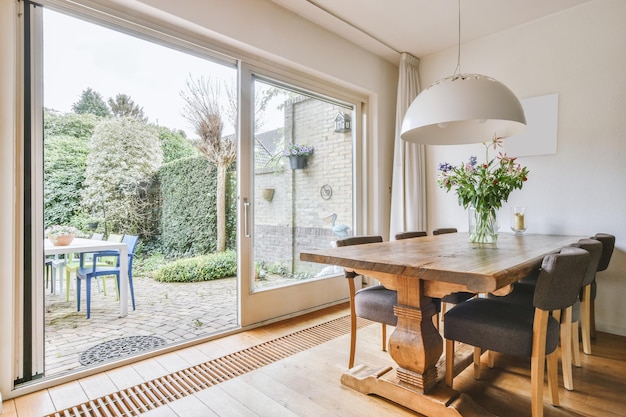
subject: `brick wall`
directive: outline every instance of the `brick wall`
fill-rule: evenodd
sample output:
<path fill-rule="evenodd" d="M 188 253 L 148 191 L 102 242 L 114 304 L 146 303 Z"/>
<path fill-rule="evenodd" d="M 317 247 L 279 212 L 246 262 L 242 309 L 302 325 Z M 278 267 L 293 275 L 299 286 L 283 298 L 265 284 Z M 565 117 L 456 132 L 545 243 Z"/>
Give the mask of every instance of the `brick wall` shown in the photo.
<path fill-rule="evenodd" d="M 314 154 L 308 158 L 308 165 L 306 169 L 291 170 L 287 158 L 281 158 L 281 167 L 274 169 L 257 169 L 255 173 L 255 199 L 254 203 L 255 229 L 255 261 L 270 263 L 279 262 L 295 273 L 306 272 L 314 275 L 323 269 L 323 265 L 299 262 L 299 252 L 304 249 L 318 249 L 330 247 L 331 242 L 339 238 L 332 230 L 332 224 L 322 220 L 335 213 L 337 217 L 335 226 L 347 225 L 349 235 L 353 235 L 352 202 L 353 197 L 352 158 L 352 132 L 336 133 L 334 120 L 338 113 L 346 110 L 332 104 L 312 98 L 301 97 L 287 102 L 285 110 L 284 140 L 286 144 L 296 143 L 315 147 Z M 263 188 L 274 188 L 273 200 L 267 202 L 260 193 Z M 324 185 L 332 188 L 332 196 L 328 199 L 322 198 L 321 189 Z"/>

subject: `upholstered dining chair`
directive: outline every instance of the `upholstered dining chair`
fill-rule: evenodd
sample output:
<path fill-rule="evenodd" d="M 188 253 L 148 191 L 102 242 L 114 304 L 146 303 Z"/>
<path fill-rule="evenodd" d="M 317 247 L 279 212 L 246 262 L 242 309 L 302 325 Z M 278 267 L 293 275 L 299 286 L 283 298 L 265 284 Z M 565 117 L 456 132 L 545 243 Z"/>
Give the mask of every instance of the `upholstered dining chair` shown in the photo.
<path fill-rule="evenodd" d="M 615 236 L 607 233 L 598 233 L 591 237 L 591 239 L 599 240 L 603 245 L 603 252 L 599 263 L 597 272 L 605 271 L 608 267 L 614 250 L 615 242 Z M 595 339 L 596 330 L 595 325 L 595 301 L 597 290 L 597 283 L 595 278 L 590 288 L 591 293 L 588 297 L 582 296 L 583 309 L 586 302 L 589 302 L 590 320 L 590 338 Z M 588 353 L 585 349 L 585 345 L 583 343 L 583 351 L 587 354 L 591 354 L 590 345 Z"/>
<path fill-rule="evenodd" d="M 395 235 L 395 239 L 398 240 L 413 238 L 422 237 L 427 236 L 427 232 L 423 231 L 405 231 L 407 232 L 402 232 Z"/>
<path fill-rule="evenodd" d="M 433 235 L 447 234 L 450 233 L 456 233 L 459 231 L 455 228 L 437 228 L 432 231 Z"/>
<path fill-rule="evenodd" d="M 445 316 L 445 313 L 448 309 L 449 304 L 455 305 L 468 300 L 474 297 L 475 295 L 474 293 L 466 292 L 456 292 L 447 295 L 441 298 L 440 306 L 441 314 Z M 438 235 L 452 233 L 457 233 L 457 228 L 437 228 L 432 231 L 433 235 Z M 443 320 L 446 318 L 442 316 Z"/>
<path fill-rule="evenodd" d="M 584 288 L 590 285 L 594 278 L 602 250 L 601 242 L 591 239 L 582 239 L 570 246 L 586 250 L 590 256 L 586 269 L 579 296 L 572 306 L 558 312 L 554 312 L 554 316 L 560 321 L 560 332 L 561 358 L 563 377 L 563 386 L 570 391 L 574 389 L 572 370 L 572 362 L 576 367 L 581 367 L 578 324 L 582 324 L 583 344 L 585 339 L 585 333 L 589 328 L 589 315 L 582 311 L 580 295 L 584 293 Z M 533 305 L 534 294 L 539 272 L 532 273 L 532 279 L 515 284 L 512 292 L 505 296 L 496 296 L 489 294 L 488 298 L 505 302 L 529 306 Z M 587 341 L 590 336 L 587 331 Z"/>
<path fill-rule="evenodd" d="M 564 354 L 569 354 L 568 349 L 563 349 L 563 344 L 568 334 L 571 335 L 571 351 L 570 364 L 573 363 L 576 367 L 581 367 L 579 335 L 579 324 L 582 332 L 583 350 L 587 344 L 587 351 L 591 352 L 590 331 L 590 317 L 589 303 L 582 304 L 583 299 L 588 298 L 591 293 L 591 285 L 595 278 L 597 270 L 603 251 L 603 245 L 600 241 L 593 239 L 581 239 L 576 243 L 571 245 L 585 250 L 590 253 L 590 261 L 583 280 L 579 297 L 572 307 L 571 314 L 571 331 L 561 335 L 561 339 L 562 349 L 564 353 L 562 357 L 562 363 L 564 379 L 564 384 L 567 389 L 573 390 L 573 383 L 571 373 L 571 365 L 566 366 L 567 360 Z M 567 323 L 568 317 L 561 317 L 562 326 Z"/>
<path fill-rule="evenodd" d="M 446 358 L 445 384 L 453 387 L 454 357 L 455 341 L 473 345 L 478 353 L 480 349 L 493 351 L 511 355 L 531 358 L 531 409 L 533 417 L 543 417 L 544 361 L 548 361 L 548 382 L 553 405 L 558 405 L 558 360 L 555 352 L 559 341 L 560 327 L 559 323 L 550 313 L 554 310 L 563 310 L 573 305 L 578 296 L 590 256 L 587 251 L 574 247 L 563 247 L 559 254 L 552 254 L 544 257 L 534 293 L 534 306 L 506 303 L 488 298 L 475 298 L 457 305 L 446 313 L 444 330 Z M 475 378 L 480 379 L 480 366 L 474 366 Z"/>
<path fill-rule="evenodd" d="M 356 343 L 356 321 L 358 317 L 381 323 L 382 329 L 382 350 L 386 352 L 386 325 L 397 326 L 397 318 L 394 314 L 393 308 L 397 301 L 397 292 L 386 288 L 381 285 L 375 285 L 356 291 L 354 280 L 358 275 L 350 271 L 345 271 L 345 276 L 348 280 L 351 317 L 351 331 L 349 365 L 349 369 L 354 366 Z M 357 236 L 335 241 L 338 248 L 340 247 L 365 244 L 383 242 L 382 236 Z"/>
<path fill-rule="evenodd" d="M 91 280 L 96 277 L 113 275 L 116 276 L 116 285 L 119 290 L 120 284 L 120 272 L 119 251 L 109 250 L 111 251 L 101 251 L 93 253 L 93 263 L 89 266 L 84 266 L 84 257 L 81 257 L 81 266 L 77 271 L 77 311 L 80 311 L 81 282 L 84 280 L 86 283 L 86 298 L 87 318 L 90 319 L 91 295 Z M 132 265 L 134 256 L 134 252 L 138 241 L 138 236 L 125 235 L 122 242 L 126 243 L 128 247 L 128 277 L 133 310 L 135 310 L 135 300 L 132 273 Z M 113 266 L 99 266 L 99 257 L 117 257 L 117 263 Z"/>

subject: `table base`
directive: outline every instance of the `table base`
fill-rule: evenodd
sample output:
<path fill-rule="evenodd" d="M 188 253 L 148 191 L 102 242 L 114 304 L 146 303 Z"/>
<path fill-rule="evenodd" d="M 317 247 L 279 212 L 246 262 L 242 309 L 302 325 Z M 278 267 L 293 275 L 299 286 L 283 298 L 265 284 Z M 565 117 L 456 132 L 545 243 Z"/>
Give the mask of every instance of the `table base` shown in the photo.
<path fill-rule="evenodd" d="M 483 409 L 468 396 L 447 387 L 443 382 L 439 382 L 428 394 L 423 394 L 409 386 L 401 383 L 395 371 L 390 367 L 375 369 L 370 368 L 364 365 L 359 365 L 342 374 L 341 379 L 342 384 L 364 394 L 374 394 L 394 402 L 428 417 L 494 417 L 496 416 Z"/>
<path fill-rule="evenodd" d="M 445 354 L 440 357 L 436 367 L 439 372 L 434 386 L 426 395 L 418 384 L 413 386 L 402 381 L 398 374 L 402 374 L 402 368 L 394 369 L 390 366 L 374 369 L 365 365 L 358 365 L 343 373 L 341 377 L 341 383 L 346 386 L 364 394 L 375 394 L 426 416 L 459 417 L 495 417 L 495 415 L 483 409 L 467 395 L 456 391 L 446 386 L 444 382 L 445 372 Z M 454 374 L 458 375 L 466 368 L 473 363 L 474 347 L 460 343 L 456 344 Z"/>

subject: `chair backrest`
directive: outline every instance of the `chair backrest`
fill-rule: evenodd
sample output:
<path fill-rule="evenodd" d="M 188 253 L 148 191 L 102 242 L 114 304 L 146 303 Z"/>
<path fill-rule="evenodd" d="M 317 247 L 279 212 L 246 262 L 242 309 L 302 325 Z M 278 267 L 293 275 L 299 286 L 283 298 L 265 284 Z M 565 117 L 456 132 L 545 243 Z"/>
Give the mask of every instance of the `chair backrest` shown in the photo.
<path fill-rule="evenodd" d="M 114 242 L 122 242 L 124 236 L 120 234 L 109 234 L 107 237 L 107 241 Z"/>
<path fill-rule="evenodd" d="M 597 271 L 603 271 L 607 269 L 614 249 L 615 243 L 615 236 L 610 234 L 604 233 L 598 233 L 594 236 L 590 238 L 600 241 L 603 245 L 602 250 L 602 255 L 599 262 Z"/>
<path fill-rule="evenodd" d="M 378 243 L 383 241 L 382 236 L 373 235 L 371 236 L 357 236 L 335 241 L 337 246 L 338 247 L 349 246 L 365 244 L 372 243 Z M 358 274 L 352 271 L 345 271 L 345 278 L 355 278 Z M 354 290 L 352 280 L 348 280 L 352 283 L 350 284 L 351 298 L 354 294 Z"/>
<path fill-rule="evenodd" d="M 101 233 L 93 233 L 91 237 L 89 238 L 92 240 L 103 240 L 104 235 Z"/>
<path fill-rule="evenodd" d="M 438 228 L 433 230 L 433 235 L 447 234 L 450 233 L 456 233 L 459 231 L 455 228 Z"/>
<path fill-rule="evenodd" d="M 337 247 L 349 246 L 356 245 L 382 242 L 383 240 L 382 236 L 378 236 L 372 235 L 374 236 L 361 236 L 351 237 L 346 239 L 338 240 L 336 242 Z"/>
<path fill-rule="evenodd" d="M 424 231 L 406 231 L 408 232 L 404 232 L 396 234 L 395 237 L 396 240 L 400 240 L 404 239 L 420 237 L 427 236 L 427 233 Z"/>
<path fill-rule="evenodd" d="M 561 310 L 573 305 L 576 302 L 589 261 L 591 255 L 586 250 L 575 247 L 568 246 L 561 249 L 560 253 L 556 254 L 551 254 L 544 257 L 534 293 L 533 303 L 535 307 L 544 310 Z"/>
<path fill-rule="evenodd" d="M 580 248 L 586 250 L 590 255 L 588 266 L 585 273 L 585 276 L 581 285 L 583 287 L 591 284 L 595 278 L 596 273 L 601 256 L 602 252 L 602 244 L 600 241 L 593 239 L 580 239 L 578 242 L 570 245 L 569 246 Z"/>
<path fill-rule="evenodd" d="M 130 235 L 124 235 L 122 241 L 122 242 L 127 244 L 128 246 L 128 251 L 129 255 L 134 255 L 134 252 L 139 238 L 138 236 Z"/>

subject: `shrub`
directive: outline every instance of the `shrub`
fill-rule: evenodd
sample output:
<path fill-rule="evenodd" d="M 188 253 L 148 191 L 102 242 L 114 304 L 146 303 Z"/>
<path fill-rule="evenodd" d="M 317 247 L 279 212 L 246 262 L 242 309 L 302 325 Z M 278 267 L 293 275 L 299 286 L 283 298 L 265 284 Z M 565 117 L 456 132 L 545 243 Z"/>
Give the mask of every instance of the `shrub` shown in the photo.
<path fill-rule="evenodd" d="M 215 171 L 204 157 L 180 159 L 162 166 L 159 172 L 159 178 L 161 197 L 161 209 L 160 230 L 164 253 L 169 257 L 190 257 L 216 252 L 216 216 L 215 212 L 216 178 Z"/>
<path fill-rule="evenodd" d="M 237 272 L 237 260 L 236 253 L 229 249 L 228 251 L 178 260 L 158 269 L 154 277 L 156 281 L 167 282 L 190 282 L 207 281 L 234 276 Z"/>
<path fill-rule="evenodd" d="M 154 235 L 154 207 L 156 203 L 151 199 L 154 194 L 154 176 L 162 162 L 162 152 L 156 129 L 130 118 L 118 118 L 103 121 L 97 126 L 89 143 L 89 154 L 87 158 L 83 193 L 81 202 L 88 211 L 97 211 L 101 209 L 106 212 L 105 218 L 111 230 L 121 233 L 137 234 L 144 238 Z"/>

